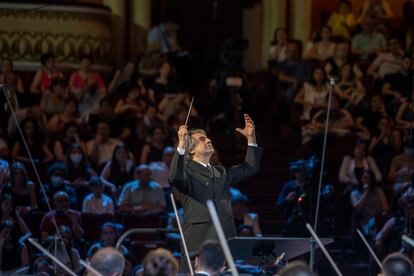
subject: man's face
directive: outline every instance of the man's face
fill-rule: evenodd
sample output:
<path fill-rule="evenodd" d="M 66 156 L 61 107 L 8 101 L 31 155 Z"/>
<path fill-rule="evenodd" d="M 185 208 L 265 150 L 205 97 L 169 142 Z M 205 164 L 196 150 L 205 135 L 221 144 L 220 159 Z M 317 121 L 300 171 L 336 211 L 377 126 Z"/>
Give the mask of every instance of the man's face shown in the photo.
<path fill-rule="evenodd" d="M 116 236 L 116 234 L 115 230 L 111 227 L 104 227 L 102 231 L 102 237 L 101 235 L 102 242 L 103 242 L 105 246 L 110 246 L 114 244 Z"/>
<path fill-rule="evenodd" d="M 297 60 L 298 56 L 298 52 L 297 45 L 294 43 L 289 43 L 287 46 L 286 51 L 287 59 L 292 61 Z"/>
<path fill-rule="evenodd" d="M 110 130 L 108 125 L 104 123 L 100 123 L 97 128 L 97 133 L 101 135 L 102 135 L 102 137 L 106 139 L 107 138 L 108 138 L 110 134 Z"/>
<path fill-rule="evenodd" d="M 81 71 L 86 72 L 87 72 L 91 71 L 92 67 L 92 62 L 88 59 L 85 58 L 81 60 L 80 67 Z"/>
<path fill-rule="evenodd" d="M 192 150 L 192 154 L 195 155 L 201 155 L 199 156 L 206 155 L 210 155 L 210 156 L 214 154 L 214 148 L 211 142 L 211 141 L 205 134 L 201 133 L 194 133 L 193 135 L 192 133 L 192 138 L 195 142 L 195 146 Z"/>
<path fill-rule="evenodd" d="M 401 47 L 399 41 L 396 39 L 391 39 L 389 42 L 389 48 L 391 53 L 395 55 L 398 55 L 401 51 Z"/>
<path fill-rule="evenodd" d="M 140 169 L 142 170 L 138 170 L 137 175 L 138 173 L 138 178 L 140 182 L 140 183 L 145 184 L 151 181 L 152 175 L 152 173 L 150 169 Z"/>
<path fill-rule="evenodd" d="M 56 210 L 59 211 L 63 211 L 69 209 L 69 198 L 65 195 L 59 195 L 54 198 L 54 205 Z"/>

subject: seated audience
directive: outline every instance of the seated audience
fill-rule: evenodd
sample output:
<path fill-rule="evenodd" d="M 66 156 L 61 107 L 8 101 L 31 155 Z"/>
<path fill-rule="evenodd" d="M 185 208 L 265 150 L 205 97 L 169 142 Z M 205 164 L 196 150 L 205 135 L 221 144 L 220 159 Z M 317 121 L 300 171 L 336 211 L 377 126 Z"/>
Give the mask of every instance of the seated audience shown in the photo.
<path fill-rule="evenodd" d="M 51 83 L 54 78 L 62 78 L 64 77 L 61 71 L 56 68 L 55 63 L 55 55 L 51 53 L 47 53 L 40 56 L 41 67 L 36 73 L 30 88 L 30 93 L 44 93 L 50 90 Z"/>
<path fill-rule="evenodd" d="M 77 115 L 77 108 L 78 108 L 76 100 L 72 98 L 67 98 L 64 102 L 64 107 L 62 113 L 57 113 L 52 116 L 48 123 L 48 132 L 52 135 L 59 135 L 63 134 L 64 127 L 66 123 L 73 122 L 78 123 L 79 119 Z"/>
<path fill-rule="evenodd" d="M 165 95 L 172 94 L 176 94 L 177 90 L 177 82 L 175 72 L 171 64 L 168 60 L 163 59 L 158 63 L 157 68 L 157 74 L 153 80 L 148 84 L 148 88 L 149 92 L 151 98 L 154 98 L 157 104 Z"/>
<path fill-rule="evenodd" d="M 151 180 L 151 169 L 146 165 L 143 164 L 136 167 L 134 174 L 135 180 L 126 184 L 123 188 L 119 197 L 118 204 L 120 212 L 126 212 L 130 214 L 151 214 L 164 212 L 166 208 L 166 201 L 164 195 L 164 193 L 159 184 Z"/>
<path fill-rule="evenodd" d="M 383 191 L 377 184 L 371 171 L 365 169 L 360 176 L 359 184 L 355 186 L 350 195 L 351 204 L 353 208 L 353 230 L 360 229 L 366 237 L 374 238 L 376 247 L 379 251 L 383 248 L 385 240 L 390 232 L 396 221 L 394 217 L 386 217 L 385 215 L 390 209 Z M 383 215 L 385 223 L 381 226 L 374 221 L 379 219 Z M 377 225 L 378 229 L 374 229 Z M 372 236 L 374 232 L 376 236 Z"/>
<path fill-rule="evenodd" d="M 400 132 L 394 128 L 393 122 L 391 118 L 387 117 L 382 117 L 379 123 L 377 130 L 372 139 L 369 146 L 369 152 L 376 162 L 380 171 L 382 175 L 387 176 L 391 163 L 392 158 L 400 151 L 401 145 L 401 139 Z"/>
<path fill-rule="evenodd" d="M 68 85 L 66 80 L 62 78 L 53 78 L 50 87 L 51 89 L 42 94 L 40 105 L 44 112 L 47 116 L 51 116 L 55 114 L 59 114 L 64 111 L 65 103 L 66 99 L 70 96 L 68 88 Z"/>
<path fill-rule="evenodd" d="M 401 63 L 400 71 L 394 74 L 387 75 L 384 80 L 384 84 L 382 88 L 382 93 L 389 103 L 388 106 L 393 107 L 394 110 L 396 110 L 400 102 L 410 101 L 412 98 L 413 80 L 412 82 L 413 74 L 412 66 L 413 62 L 413 57 L 407 54 L 403 56 Z"/>
<path fill-rule="evenodd" d="M 63 191 L 60 191 L 54 194 L 53 199 L 54 209 L 49 212 L 44 214 L 40 224 L 40 229 L 41 237 L 42 241 L 45 241 L 55 234 L 56 230 L 54 220 L 58 227 L 63 225 L 69 227 L 73 234 L 76 239 L 80 239 L 83 235 L 84 231 L 81 225 L 81 213 L 75 210 L 70 209 L 69 197 L 67 193 Z"/>
<path fill-rule="evenodd" d="M 309 120 L 311 119 L 311 112 L 326 107 L 327 102 L 326 97 L 328 94 L 329 87 L 323 68 L 317 67 L 313 70 L 312 77 L 309 81 L 304 83 L 303 87 L 300 91 L 295 97 L 294 102 L 303 106 L 303 112 L 302 119 Z"/>
<path fill-rule="evenodd" d="M 16 227 L 16 231 L 21 235 L 31 235 L 30 231 L 26 224 L 21 217 L 19 213 L 20 212 L 16 210 L 15 199 L 11 194 L 6 193 L 0 196 L 0 223 L 5 222 L 3 221 L 9 220 L 13 222 Z"/>
<path fill-rule="evenodd" d="M 114 150 L 117 145 L 122 143 L 119 139 L 110 138 L 111 134 L 111 131 L 109 123 L 105 121 L 100 121 L 97 125 L 96 135 L 94 139 L 88 141 L 86 145 L 88 154 L 91 160 L 97 168 L 102 168 L 102 166 L 112 158 L 112 154 Z"/>
<path fill-rule="evenodd" d="M 101 227 L 101 231 L 100 240 L 97 242 L 92 244 L 89 248 L 87 253 L 87 257 L 90 259 L 95 253 L 97 251 L 102 248 L 107 247 L 115 247 L 117 241 L 120 235 L 120 233 L 122 229 L 122 225 L 111 222 L 105 222 Z M 124 245 L 120 245 L 120 252 L 124 255 L 128 254 L 128 250 Z"/>
<path fill-rule="evenodd" d="M 69 86 L 71 91 L 78 101 L 79 103 L 79 107 L 80 117 L 83 118 L 87 117 L 91 113 L 93 113 L 98 110 L 99 106 L 99 100 L 106 96 L 107 92 L 104 81 L 98 72 L 94 71 L 92 67 L 93 65 L 93 60 L 92 56 L 85 55 L 80 58 L 80 66 L 79 70 L 73 73 L 70 78 Z"/>
<path fill-rule="evenodd" d="M 338 79 L 341 69 L 345 64 L 352 64 L 352 70 L 355 75 L 356 79 L 362 79 L 363 74 L 361 70 L 357 64 L 352 62 L 354 61 L 351 58 L 350 51 L 350 47 L 348 43 L 344 42 L 340 42 L 336 44 L 335 54 L 333 58 L 328 58 L 325 62 L 324 68 L 325 68 L 326 75 Z"/>
<path fill-rule="evenodd" d="M 322 27 L 320 31 L 316 34 L 316 37 L 312 45 L 308 51 L 305 56 L 305 58 L 310 59 L 312 59 L 318 61 L 324 61 L 328 59 L 333 57 L 335 53 L 335 49 L 336 45 L 331 39 L 332 33 L 332 31 L 330 27 L 326 25 Z"/>
<path fill-rule="evenodd" d="M 45 199 L 43 193 L 42 196 L 43 200 L 51 200 L 54 195 L 59 191 L 64 191 L 68 196 L 70 200 L 70 205 L 73 209 L 78 207 L 77 193 L 74 187 L 73 188 L 67 180 L 66 180 L 68 173 L 64 164 L 60 162 L 56 162 L 49 167 L 47 171 L 49 183 L 44 185 L 44 190 L 49 198 Z M 43 210 L 46 206 L 46 202 L 43 202 Z"/>
<path fill-rule="evenodd" d="M 352 5 L 350 1 L 346 0 L 341 0 L 338 5 L 338 11 L 333 12 L 330 16 L 327 24 L 332 28 L 332 36 L 335 37 L 343 38 L 347 40 L 351 39 L 351 33 L 353 29 L 356 24 L 356 20 L 352 12 Z"/>
<path fill-rule="evenodd" d="M 411 276 L 413 272 L 413 265 L 411 260 L 406 256 L 400 253 L 392 253 L 387 256 L 382 262 L 382 274 L 380 275 L 387 276 Z"/>
<path fill-rule="evenodd" d="M 9 58 L 4 58 L 0 60 L 2 61 L 1 62 L 0 83 L 4 84 L 10 92 L 14 95 L 12 98 L 14 101 L 19 99 L 15 96 L 17 96 L 16 92 L 17 93 L 22 94 L 24 93 L 24 89 L 22 80 L 18 73 L 15 72 L 13 66 L 13 60 Z M 19 106 L 17 101 L 15 103 L 17 108 Z"/>
<path fill-rule="evenodd" d="M 389 49 L 387 52 L 381 53 L 377 56 L 375 60 L 373 61 L 368 69 L 367 74 L 373 76 L 374 79 L 384 79 L 385 76 L 389 74 L 394 74 L 399 72 L 401 67 L 401 60 L 403 56 L 403 51 L 400 43 L 397 38 L 391 37 L 388 41 L 388 45 Z"/>
<path fill-rule="evenodd" d="M 15 206 L 18 212 L 25 218 L 32 210 L 38 209 L 38 205 L 36 193 L 36 188 L 34 183 L 28 179 L 27 172 L 25 166 L 21 163 L 15 161 L 10 168 L 10 181 L 8 185 L 2 189 L 1 193 L 2 195 L 7 193 L 13 195 L 14 199 Z"/>
<path fill-rule="evenodd" d="M 395 117 L 395 123 L 396 121 L 398 127 L 405 132 L 411 132 L 414 127 L 414 96 L 412 99 L 410 96 L 410 100 L 406 101 L 404 100 L 403 102 L 398 109 L 397 113 Z"/>
<path fill-rule="evenodd" d="M 162 160 L 163 152 L 166 147 L 168 144 L 167 138 L 166 134 L 164 130 L 161 126 L 156 126 L 150 131 L 149 143 L 145 144 L 142 150 L 140 161 L 141 164 L 160 161 Z"/>
<path fill-rule="evenodd" d="M 195 261 L 196 275 L 216 275 L 220 274 L 224 272 L 226 268 L 226 259 L 223 251 L 220 244 L 216 241 L 209 240 L 203 243 L 199 251 Z"/>
<path fill-rule="evenodd" d="M 288 36 L 285 29 L 283 28 L 277 28 L 274 32 L 273 40 L 272 41 L 269 49 L 270 57 L 270 61 L 273 62 L 281 62 L 285 60 L 287 56 L 286 53 L 286 48 L 288 40 Z"/>
<path fill-rule="evenodd" d="M 92 256 L 90 264 L 91 266 L 104 276 L 119 276 L 123 275 L 124 268 L 125 264 L 125 260 L 123 256 L 117 249 L 110 247 L 106 247 L 99 250 Z M 94 276 L 96 273 L 88 272 L 87 276 Z"/>
<path fill-rule="evenodd" d="M 15 225 L 11 220 L 5 220 L 0 223 L 0 274 L 13 274 L 13 272 L 25 266 L 29 265 L 29 252 L 25 244 L 20 241 L 17 235 Z"/>
<path fill-rule="evenodd" d="M 116 138 L 122 140 L 129 138 L 131 131 L 128 127 L 127 119 L 132 119 L 136 118 L 136 113 L 133 118 L 126 118 L 124 115 L 114 112 L 114 106 L 110 97 L 105 97 L 99 101 L 99 110 L 95 113 L 90 114 L 88 120 L 90 129 L 88 130 L 91 132 L 95 132 L 100 122 L 106 122 L 109 124 L 111 133 L 111 138 Z"/>
<path fill-rule="evenodd" d="M 89 180 L 89 185 L 91 192 L 90 194 L 86 196 L 83 202 L 82 212 L 88 214 L 94 214 L 98 215 L 103 214 L 110 214 L 114 215 L 115 211 L 114 210 L 114 206 L 112 198 L 104 194 L 105 186 L 100 177 L 94 176 Z"/>
<path fill-rule="evenodd" d="M 253 229 L 253 234 L 258 237 L 262 236 L 259 221 L 259 217 L 257 213 L 249 212 L 250 206 L 250 200 L 246 195 L 242 195 L 237 197 L 232 198 L 232 209 L 236 227 L 244 225 L 251 226 Z"/>
<path fill-rule="evenodd" d="M 278 79 L 281 85 L 281 90 L 283 101 L 289 104 L 293 101 L 296 91 L 300 86 L 302 82 L 309 78 L 310 74 L 310 69 L 306 63 L 302 60 L 300 50 L 299 41 L 290 41 L 287 45 L 286 52 L 287 58 L 283 61 L 277 63 L 276 68 L 278 71 Z"/>
<path fill-rule="evenodd" d="M 411 175 L 414 170 L 414 143 L 410 135 L 403 136 L 403 152 L 393 157 L 391 163 L 389 172 L 388 177 L 394 184 L 399 181 L 401 176 L 404 176 L 408 171 Z"/>
<path fill-rule="evenodd" d="M 39 126 L 35 119 L 28 117 L 21 122 L 21 128 L 23 132 L 24 138 L 27 144 L 34 162 L 41 176 L 44 171 L 44 167 L 54 159 L 53 155 L 45 142 L 42 134 L 39 129 Z M 11 155 L 14 160 L 23 163 L 26 167 L 28 171 L 28 175 L 30 179 L 37 180 L 34 171 L 32 164 L 23 142 L 22 138 L 19 135 L 17 140 L 13 146 Z"/>
<path fill-rule="evenodd" d="M 348 155 L 343 158 L 340 169 L 339 176 L 339 181 L 344 184 L 348 186 L 354 186 L 358 185 L 362 175 L 364 171 L 372 171 L 376 182 L 382 182 L 382 175 L 374 159 L 370 156 L 366 154 L 367 150 L 366 141 L 358 140 L 355 145 L 352 157 Z"/>
<path fill-rule="evenodd" d="M 144 266 L 143 276 L 147 276 L 168 275 L 173 276 L 177 275 L 179 266 L 177 261 L 170 251 L 162 248 L 150 251 L 145 257 L 143 261 L 143 268 Z"/>
<path fill-rule="evenodd" d="M 23 120 L 27 118 L 31 118 L 38 122 L 39 129 L 41 133 L 46 133 L 47 131 L 47 118 L 39 105 L 32 105 L 31 107 L 23 109 L 17 110 L 15 113 L 17 120 L 20 124 Z M 10 116 L 8 120 L 7 133 L 8 137 L 16 137 L 17 133 L 17 128 L 16 121 L 14 117 L 15 116 Z"/>
<path fill-rule="evenodd" d="M 356 77 L 352 69 L 352 64 L 344 64 L 340 70 L 340 72 L 337 83 L 336 82 L 334 93 L 338 95 L 341 101 L 341 105 L 346 109 L 354 109 L 360 105 L 365 95 L 365 89 L 360 80 L 356 78 Z"/>
<path fill-rule="evenodd" d="M 170 187 L 169 180 L 169 169 L 175 150 L 173 147 L 169 146 L 165 148 L 164 147 L 162 159 L 161 161 L 154 161 L 149 164 L 149 168 L 151 169 L 152 174 L 152 178 L 155 182 L 159 183 L 162 188 L 165 189 Z"/>
<path fill-rule="evenodd" d="M 367 19 L 371 19 L 376 20 L 380 22 L 385 20 L 390 19 L 393 17 L 393 13 L 389 4 L 386 0 L 365 0 L 360 17 L 359 16 L 358 22 L 363 22 Z"/>
<path fill-rule="evenodd" d="M 371 19 L 365 19 L 362 23 L 362 32 L 353 37 L 352 42 L 352 54 L 359 56 L 359 59 L 363 61 L 367 61 L 369 57 L 373 55 L 377 55 L 382 52 L 386 50 L 387 46 L 387 42 L 383 34 L 375 31 L 374 28 L 376 23 Z"/>
<path fill-rule="evenodd" d="M 84 151 L 86 147 L 84 143 L 81 140 L 79 135 L 80 135 L 79 125 L 76 122 L 70 121 L 64 124 L 62 135 L 63 137 L 56 139 L 54 145 L 54 153 L 57 161 L 62 162 L 64 162 L 65 158 L 67 157 L 66 154 L 67 151 L 72 144 L 76 144 L 81 145 L 83 151 Z"/>
<path fill-rule="evenodd" d="M 86 156 L 82 146 L 78 144 L 73 144 L 68 147 L 65 158 L 64 162 L 67 172 L 67 179 L 71 185 L 76 187 L 88 185 L 88 182 L 91 176 L 96 175 L 96 174 L 88 160 L 87 156 Z"/>
<path fill-rule="evenodd" d="M 119 188 L 126 183 L 132 180 L 133 176 L 132 175 L 132 171 L 134 168 L 134 161 L 130 158 L 129 153 L 124 144 L 120 144 L 115 147 L 113 152 L 111 160 L 106 163 L 102 171 L 101 176 L 108 186 L 113 187 Z"/>
<path fill-rule="evenodd" d="M 116 104 L 114 109 L 114 113 L 120 115 L 122 115 L 126 117 L 132 117 L 134 116 L 143 117 L 147 104 L 144 97 L 141 94 L 140 87 L 136 86 L 131 88 L 128 92 L 125 97 L 119 99 Z"/>
<path fill-rule="evenodd" d="M 178 51 L 180 48 L 177 37 L 178 25 L 170 18 L 163 18 L 158 25 L 152 27 L 149 31 L 147 35 L 147 47 L 154 49 L 154 48 L 158 49 L 158 52 L 165 54 Z"/>

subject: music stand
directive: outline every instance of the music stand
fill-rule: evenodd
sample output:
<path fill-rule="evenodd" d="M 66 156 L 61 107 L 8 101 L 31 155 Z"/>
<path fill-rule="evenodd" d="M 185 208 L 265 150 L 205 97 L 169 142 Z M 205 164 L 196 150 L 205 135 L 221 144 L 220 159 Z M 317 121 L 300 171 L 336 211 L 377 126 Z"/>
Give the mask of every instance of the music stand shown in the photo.
<path fill-rule="evenodd" d="M 309 242 L 309 238 L 281 237 L 234 237 L 227 240 L 231 251 L 235 259 L 248 260 L 255 260 L 259 261 L 269 256 L 279 256 L 285 252 L 284 259 L 288 260 L 297 257 L 310 251 Z M 325 238 L 321 240 L 324 245 L 327 245 L 333 242 L 333 238 Z"/>

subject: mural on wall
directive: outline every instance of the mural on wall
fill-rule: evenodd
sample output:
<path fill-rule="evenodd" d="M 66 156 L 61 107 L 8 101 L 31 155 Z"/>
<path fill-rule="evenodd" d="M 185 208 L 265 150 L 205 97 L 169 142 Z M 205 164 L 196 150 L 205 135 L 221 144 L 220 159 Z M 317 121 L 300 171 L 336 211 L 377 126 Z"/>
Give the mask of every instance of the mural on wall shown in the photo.
<path fill-rule="evenodd" d="M 79 57 L 85 54 L 90 54 L 94 56 L 95 65 L 98 69 L 105 70 L 109 70 L 114 61 L 114 43 L 111 31 L 111 15 L 108 9 L 96 7 L 56 6 L 51 6 L 44 10 L 24 11 L 28 9 L 27 4 L 0 4 L 0 58 L 10 57 L 15 61 L 15 65 L 22 70 L 37 67 L 41 53 L 51 52 L 54 53 L 60 66 L 70 68 L 78 65 Z"/>

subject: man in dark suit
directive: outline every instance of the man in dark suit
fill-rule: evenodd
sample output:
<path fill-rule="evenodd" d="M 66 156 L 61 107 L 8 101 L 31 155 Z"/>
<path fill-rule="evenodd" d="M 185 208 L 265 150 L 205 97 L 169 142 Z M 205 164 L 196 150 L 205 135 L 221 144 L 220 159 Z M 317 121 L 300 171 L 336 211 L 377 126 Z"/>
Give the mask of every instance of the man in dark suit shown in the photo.
<path fill-rule="evenodd" d="M 214 148 L 211 141 L 207 136 L 204 130 L 199 129 L 188 131 L 186 126 L 180 126 L 178 133 L 179 142 L 177 150 L 174 155 L 170 168 L 170 184 L 181 192 L 181 203 L 184 209 L 183 226 L 184 236 L 186 240 L 189 252 L 198 252 L 205 240 L 217 240 L 217 236 L 206 205 L 206 201 L 210 199 L 214 202 L 224 232 L 227 238 L 236 236 L 236 228 L 232 214 L 230 190 L 230 185 L 241 181 L 258 173 L 262 152 L 262 148 L 257 146 L 254 123 L 251 118 L 246 114 L 244 115 L 245 125 L 244 129 L 236 128 L 238 132 L 247 138 L 248 146 L 245 161 L 241 164 L 226 168 L 222 166 L 213 166 L 209 165 L 210 159 L 214 152 Z M 186 162 L 185 153 L 192 159 Z"/>

